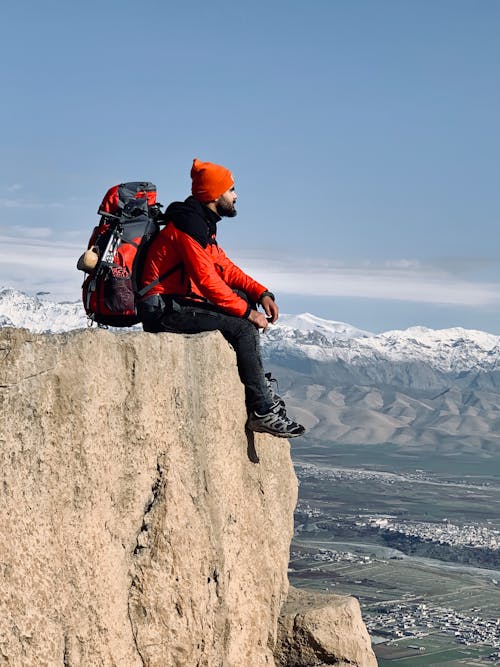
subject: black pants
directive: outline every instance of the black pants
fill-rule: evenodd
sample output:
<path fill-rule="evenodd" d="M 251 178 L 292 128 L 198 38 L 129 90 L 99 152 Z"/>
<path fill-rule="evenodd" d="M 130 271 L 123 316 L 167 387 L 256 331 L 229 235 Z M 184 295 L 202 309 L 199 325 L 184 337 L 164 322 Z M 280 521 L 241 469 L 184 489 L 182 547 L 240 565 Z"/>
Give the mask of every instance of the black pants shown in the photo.
<path fill-rule="evenodd" d="M 247 320 L 218 311 L 215 306 L 202 304 L 192 305 L 185 302 L 162 303 L 160 296 L 149 299 L 139 309 L 144 331 L 156 333 L 163 332 L 186 333 L 191 334 L 209 331 L 219 330 L 233 347 L 236 353 L 237 363 L 240 378 L 245 387 L 246 403 L 248 411 L 255 410 L 260 414 L 268 412 L 273 402 L 265 377 L 261 356 L 259 333 L 257 328 Z"/>

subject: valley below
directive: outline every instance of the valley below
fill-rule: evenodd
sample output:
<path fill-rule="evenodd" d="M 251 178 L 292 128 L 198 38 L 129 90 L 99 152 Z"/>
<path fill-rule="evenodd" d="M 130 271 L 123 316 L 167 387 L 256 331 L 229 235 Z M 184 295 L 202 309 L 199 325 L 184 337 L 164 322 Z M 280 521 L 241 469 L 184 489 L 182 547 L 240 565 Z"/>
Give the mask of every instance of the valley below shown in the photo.
<path fill-rule="evenodd" d="M 292 444 L 292 454 L 300 483 L 295 536 L 291 550 L 290 577 L 293 584 L 358 597 L 381 667 L 500 665 L 500 338 L 482 332 L 457 329 L 434 331 L 420 327 L 374 335 L 337 323 L 321 321 L 307 314 L 285 322 L 281 331 L 273 330 L 262 343 L 267 364 L 279 380 L 278 392 L 283 395 L 292 414 L 308 428 L 307 436 Z"/>
<path fill-rule="evenodd" d="M 305 437 L 291 448 L 300 485 L 294 538 L 291 549 L 290 578 L 292 584 L 340 594 L 353 594 L 359 599 L 381 667 L 440 665 L 447 666 L 500 664 L 500 455 L 480 451 L 456 455 L 437 452 L 432 456 L 425 447 L 421 452 L 398 445 L 346 445 L 324 442 Z"/>

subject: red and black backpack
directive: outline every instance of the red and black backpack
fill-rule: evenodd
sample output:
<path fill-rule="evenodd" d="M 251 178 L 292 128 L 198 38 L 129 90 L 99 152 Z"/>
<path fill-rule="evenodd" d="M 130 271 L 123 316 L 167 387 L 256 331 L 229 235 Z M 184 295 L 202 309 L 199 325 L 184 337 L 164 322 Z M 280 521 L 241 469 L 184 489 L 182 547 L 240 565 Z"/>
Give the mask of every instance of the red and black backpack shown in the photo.
<path fill-rule="evenodd" d="M 89 241 L 88 248 L 94 253 L 97 261 L 94 268 L 83 268 L 80 264 L 80 257 L 78 268 L 89 272 L 82 286 L 83 303 L 89 320 L 103 326 L 128 327 L 139 322 L 135 305 L 133 279 L 133 269 L 137 251 L 143 239 L 154 237 L 159 230 L 159 220 L 161 213 L 161 205 L 156 202 L 156 186 L 149 182 L 128 182 L 109 188 L 97 212 L 101 217 L 99 224 L 95 227 Z"/>

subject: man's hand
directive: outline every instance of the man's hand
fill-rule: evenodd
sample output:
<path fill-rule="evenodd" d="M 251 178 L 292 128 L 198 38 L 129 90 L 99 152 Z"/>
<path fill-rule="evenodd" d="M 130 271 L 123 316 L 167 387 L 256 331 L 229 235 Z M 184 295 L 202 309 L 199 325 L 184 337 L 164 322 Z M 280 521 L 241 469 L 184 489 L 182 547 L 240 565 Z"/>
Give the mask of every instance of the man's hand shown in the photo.
<path fill-rule="evenodd" d="M 251 310 L 249 314 L 247 319 L 254 324 L 257 328 L 265 330 L 269 323 L 265 315 L 256 310 Z"/>
<path fill-rule="evenodd" d="M 279 314 L 279 310 L 277 305 L 271 297 L 266 295 L 262 298 L 260 302 L 263 308 L 270 323 L 274 323 L 277 321 Z"/>

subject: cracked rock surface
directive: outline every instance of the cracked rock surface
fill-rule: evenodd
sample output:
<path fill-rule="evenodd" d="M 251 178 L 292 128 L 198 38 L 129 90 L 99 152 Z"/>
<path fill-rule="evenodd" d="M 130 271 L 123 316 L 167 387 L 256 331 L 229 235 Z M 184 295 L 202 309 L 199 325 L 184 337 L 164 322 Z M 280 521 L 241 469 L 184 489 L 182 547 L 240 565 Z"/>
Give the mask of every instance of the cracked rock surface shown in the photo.
<path fill-rule="evenodd" d="M 19 667 L 144 667 L 272 667 L 279 611 L 287 593 L 287 566 L 297 488 L 287 441 L 261 435 L 246 436 L 243 389 L 237 374 L 234 353 L 219 333 L 191 336 L 88 330 L 56 335 L 32 334 L 22 329 L 1 329 L 0 333 L 0 665 Z"/>
<path fill-rule="evenodd" d="M 91 329 L 55 335 L 33 334 L 21 329 L 0 329 L 0 667 L 261 667 L 333 664 L 366 667 L 376 665 L 355 599 L 344 598 L 337 604 L 300 597 L 292 590 L 280 623 L 280 639 L 274 656 L 279 614 L 288 592 L 287 569 L 297 485 L 286 440 L 245 433 L 244 391 L 237 374 L 234 352 L 218 332 L 189 336 L 169 334 L 120 333 Z"/>

